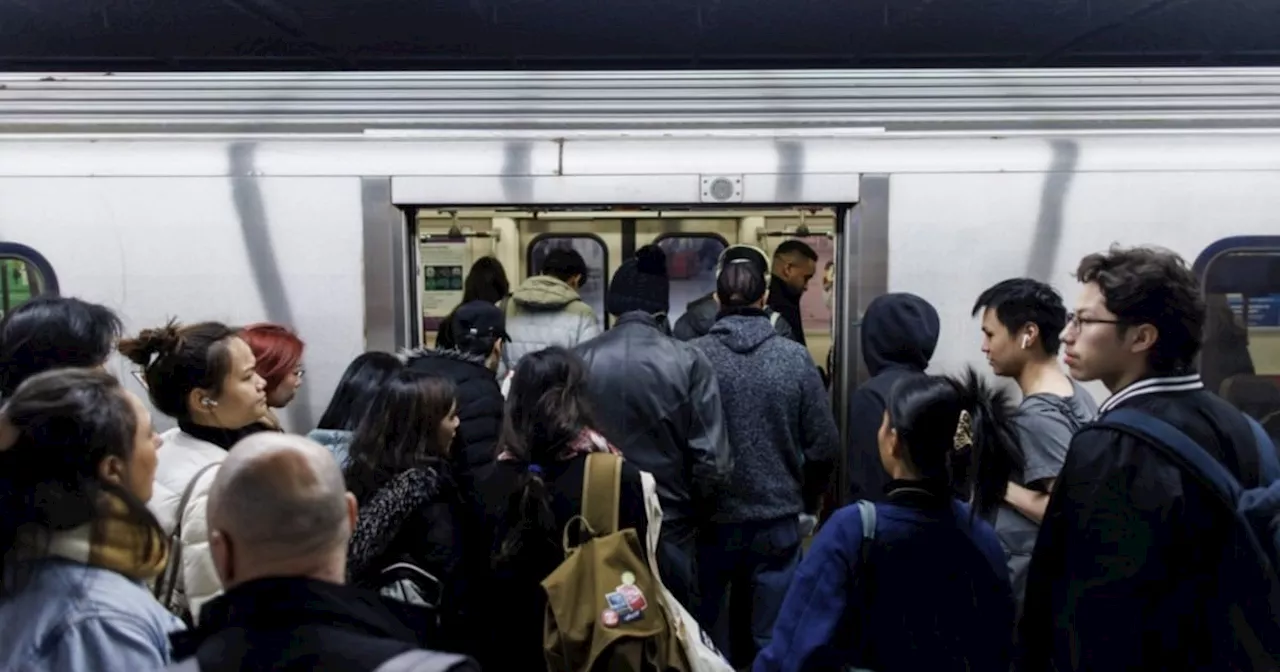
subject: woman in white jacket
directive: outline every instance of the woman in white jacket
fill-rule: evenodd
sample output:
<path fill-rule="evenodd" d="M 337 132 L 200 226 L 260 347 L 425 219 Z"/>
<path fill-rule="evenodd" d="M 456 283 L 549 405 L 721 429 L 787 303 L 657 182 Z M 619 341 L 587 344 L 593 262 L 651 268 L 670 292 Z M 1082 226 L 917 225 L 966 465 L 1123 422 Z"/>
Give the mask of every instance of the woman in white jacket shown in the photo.
<path fill-rule="evenodd" d="M 179 427 L 164 433 L 152 496 L 148 505 L 167 533 L 173 534 L 180 516 L 180 548 L 174 548 L 174 556 L 181 552 L 173 607 L 188 609 L 194 622 L 203 604 L 221 592 L 221 585 L 209 552 L 206 513 L 207 495 L 218 465 L 225 459 L 227 451 L 244 436 L 266 428 L 259 422 L 268 410 L 264 379 L 256 373 L 253 352 L 235 329 L 221 323 L 209 322 L 184 326 L 173 322 L 161 328 L 143 330 L 136 338 L 120 341 L 119 352 L 142 367 L 150 398 L 155 409 L 178 420 Z M 181 512 L 177 511 L 189 486 L 191 491 Z"/>

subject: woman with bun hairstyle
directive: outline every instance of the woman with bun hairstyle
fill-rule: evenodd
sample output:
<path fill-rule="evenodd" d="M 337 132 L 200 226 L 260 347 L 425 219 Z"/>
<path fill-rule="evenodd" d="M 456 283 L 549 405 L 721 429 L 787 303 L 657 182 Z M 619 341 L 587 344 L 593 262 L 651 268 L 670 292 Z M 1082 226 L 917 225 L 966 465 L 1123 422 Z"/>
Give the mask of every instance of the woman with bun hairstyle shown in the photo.
<path fill-rule="evenodd" d="M 283 409 L 293 401 L 302 382 L 305 371 L 301 365 L 305 344 L 293 331 L 281 325 L 269 323 L 258 323 L 244 328 L 240 335 L 250 347 L 255 357 L 257 373 L 266 381 L 266 392 L 269 409 L 262 421 L 267 428 L 282 431 L 282 426 L 273 409 Z"/>
<path fill-rule="evenodd" d="M 216 468 L 226 457 L 226 452 L 245 436 L 265 428 L 260 422 L 268 409 L 265 380 L 257 373 L 254 354 L 237 329 L 215 321 L 186 325 L 171 322 L 164 327 L 144 330 L 135 338 L 120 341 L 119 352 L 142 367 L 151 402 L 157 410 L 177 420 L 179 426 L 163 434 L 165 450 L 161 452 L 149 506 L 167 533 L 172 533 L 180 519 L 181 564 L 172 607 L 180 611 L 188 611 L 192 620 L 198 620 L 200 607 L 222 590 L 209 550 L 205 506 Z M 177 510 L 189 487 L 190 493 L 181 511 Z"/>
<path fill-rule="evenodd" d="M 0 418 L 0 670 L 47 670 L 61 672 L 87 672 L 91 670 L 155 670 L 169 664 L 169 633 L 183 629 L 182 623 L 155 600 L 145 583 L 160 574 L 170 557 L 166 536 L 144 502 L 151 497 L 159 443 L 145 405 L 109 374 L 95 369 L 58 369 L 31 376 L 8 398 Z"/>
<path fill-rule="evenodd" d="M 755 662 L 755 672 L 849 669 L 856 668 L 886 672 L 928 670 L 935 672 L 1010 669 L 1014 604 L 1005 554 L 990 523 L 1003 499 L 1003 490 L 1018 454 L 1011 417 L 1015 411 L 1004 393 L 995 393 L 970 369 L 963 378 L 909 374 L 892 387 L 878 436 L 880 457 L 891 478 L 882 503 L 860 502 L 837 511 L 819 533 L 789 589 L 775 627 L 772 641 Z M 954 498 L 956 490 L 972 494 L 968 504 Z"/>

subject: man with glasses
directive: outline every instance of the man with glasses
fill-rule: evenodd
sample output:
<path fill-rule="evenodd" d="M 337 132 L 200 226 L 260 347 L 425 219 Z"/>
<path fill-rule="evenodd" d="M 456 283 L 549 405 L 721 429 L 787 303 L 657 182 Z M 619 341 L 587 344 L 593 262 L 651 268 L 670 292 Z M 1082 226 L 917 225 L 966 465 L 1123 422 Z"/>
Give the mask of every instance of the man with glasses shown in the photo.
<path fill-rule="evenodd" d="M 1256 669 L 1246 654 L 1240 609 L 1243 603 L 1234 578 L 1242 552 L 1230 507 L 1189 470 L 1176 464 L 1159 445 L 1107 421 L 1111 412 L 1128 408 L 1164 421 L 1186 435 L 1230 471 L 1245 488 L 1257 487 L 1261 478 L 1259 444 L 1242 413 L 1205 389 L 1195 368 L 1206 311 L 1197 279 L 1178 255 L 1157 248 L 1117 248 L 1084 257 L 1075 274 L 1084 287 L 1062 334 L 1069 371 L 1076 380 L 1100 380 L 1113 394 L 1101 407 L 1098 422 L 1081 429 L 1073 438 L 1047 509 L 1029 571 L 1020 642 L 1024 670 L 1088 670 Z"/>
<path fill-rule="evenodd" d="M 1006 503 L 998 512 L 994 527 L 1006 553 L 1015 597 L 1020 605 L 1024 595 L 1027 570 L 1055 480 L 1063 464 L 1073 434 L 1097 415 L 1097 405 L 1092 396 L 1063 372 L 1058 361 L 1062 333 L 1069 318 L 1061 297 L 1051 286 L 1027 277 L 1002 281 L 984 291 L 974 304 L 973 315 L 981 315 L 982 349 L 995 375 L 1015 380 L 1023 396 L 1015 422 L 1023 461 L 1006 490 Z"/>

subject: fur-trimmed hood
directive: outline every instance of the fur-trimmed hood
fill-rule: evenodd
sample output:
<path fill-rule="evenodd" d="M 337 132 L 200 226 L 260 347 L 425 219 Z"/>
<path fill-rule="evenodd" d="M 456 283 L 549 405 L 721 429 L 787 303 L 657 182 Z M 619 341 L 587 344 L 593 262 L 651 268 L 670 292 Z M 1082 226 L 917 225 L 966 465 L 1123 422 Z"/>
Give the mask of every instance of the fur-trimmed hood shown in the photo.
<path fill-rule="evenodd" d="M 449 360 L 473 364 L 486 368 L 486 357 L 463 352 L 456 349 L 417 348 L 403 350 L 400 356 L 407 366 L 411 367 L 417 362 L 422 362 L 429 366 L 428 362 L 434 359 Z"/>

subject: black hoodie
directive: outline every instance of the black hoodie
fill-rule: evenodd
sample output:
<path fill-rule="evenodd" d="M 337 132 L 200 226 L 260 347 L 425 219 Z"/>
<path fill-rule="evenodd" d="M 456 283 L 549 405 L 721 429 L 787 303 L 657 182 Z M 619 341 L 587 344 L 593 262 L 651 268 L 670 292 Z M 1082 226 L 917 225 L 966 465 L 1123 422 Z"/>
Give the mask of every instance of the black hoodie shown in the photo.
<path fill-rule="evenodd" d="M 940 330 L 940 320 L 936 309 L 921 297 L 907 293 L 891 293 L 876 298 L 870 303 L 862 318 L 861 345 L 864 360 L 871 378 L 854 392 L 850 400 L 848 458 L 848 491 L 851 502 L 860 499 L 883 502 L 885 495 L 884 489 L 891 479 L 881 463 L 878 442 L 878 433 L 882 423 L 889 391 L 899 379 L 910 374 L 924 372 L 936 348 Z"/>
<path fill-rule="evenodd" d="M 171 635 L 175 661 L 196 655 L 201 672 L 277 670 L 287 671 L 346 672 L 373 671 L 386 660 L 422 645 L 418 633 L 428 629 L 430 613 L 351 587 L 311 579 L 290 577 L 258 579 L 233 587 L 204 606 L 197 629 Z M 472 663 L 452 668 L 459 671 L 479 669 Z"/>

